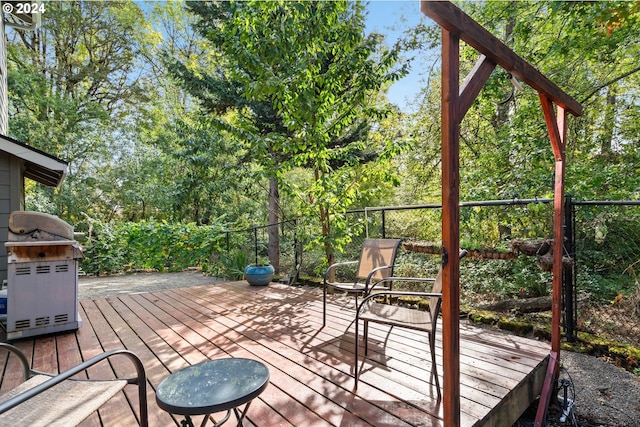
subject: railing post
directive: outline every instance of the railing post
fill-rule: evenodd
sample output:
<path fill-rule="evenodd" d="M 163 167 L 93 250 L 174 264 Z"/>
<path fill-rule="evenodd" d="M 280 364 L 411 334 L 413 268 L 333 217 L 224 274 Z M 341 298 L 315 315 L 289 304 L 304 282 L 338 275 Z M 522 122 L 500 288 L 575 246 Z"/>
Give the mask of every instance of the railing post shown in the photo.
<path fill-rule="evenodd" d="M 386 210 L 383 209 L 381 212 L 382 212 L 382 238 L 386 238 Z"/>
<path fill-rule="evenodd" d="M 564 211 L 565 215 L 564 221 L 565 233 L 565 246 L 567 255 L 572 260 L 571 265 L 567 266 L 563 269 L 564 302 L 565 310 L 565 336 L 568 342 L 575 342 L 575 327 L 577 323 L 576 304 L 574 291 L 575 287 L 575 278 L 574 271 L 576 267 L 575 250 L 575 237 L 574 233 L 575 227 L 575 222 L 574 207 L 571 195 L 567 194 L 565 197 L 565 207 Z"/>
<path fill-rule="evenodd" d="M 258 228 L 256 227 L 253 228 L 254 234 L 254 246 L 255 260 L 255 264 L 258 264 Z"/>
<path fill-rule="evenodd" d="M 298 240 L 298 228 L 299 222 L 297 217 L 294 221 L 294 240 L 293 244 L 294 250 L 294 269 L 298 270 L 297 269 L 300 262 L 298 248 L 299 243 Z"/>

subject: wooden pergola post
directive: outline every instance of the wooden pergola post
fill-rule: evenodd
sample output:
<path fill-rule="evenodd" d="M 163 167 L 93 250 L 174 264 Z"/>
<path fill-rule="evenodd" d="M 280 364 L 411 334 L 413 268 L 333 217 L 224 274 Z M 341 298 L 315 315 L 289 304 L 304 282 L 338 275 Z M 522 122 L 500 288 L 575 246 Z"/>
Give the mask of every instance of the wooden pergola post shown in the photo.
<path fill-rule="evenodd" d="M 563 242 L 564 233 L 563 224 L 566 123 L 568 113 L 578 116 L 582 114 L 582 106 L 462 11 L 449 2 L 421 0 L 421 11 L 441 26 L 442 33 L 442 211 L 443 279 L 443 389 L 443 406 L 444 424 L 448 427 L 460 426 L 460 330 L 459 315 L 460 311 L 459 268 L 459 141 L 461 121 L 491 74 L 497 64 L 538 92 L 550 137 L 555 160 L 554 210 L 554 242 L 552 344 L 549 364 L 536 419 L 536 425 L 540 425 L 546 414 L 547 405 L 557 373 L 560 348 L 560 326 Z M 476 49 L 481 55 L 475 67 L 459 89 L 459 44 L 461 40 Z M 557 118 L 554 106 L 558 108 Z"/>
<path fill-rule="evenodd" d="M 459 134 L 460 130 L 459 97 L 459 38 L 443 28 L 442 33 L 442 91 L 441 95 L 442 109 L 441 143 L 442 149 L 442 245 L 444 249 L 443 258 L 443 283 L 448 284 L 443 286 L 442 311 L 443 317 L 450 320 L 443 324 L 443 336 L 447 337 L 446 342 L 443 346 L 443 355 L 444 375 L 443 388 L 445 392 L 443 396 L 444 419 L 452 421 L 450 425 L 460 425 L 460 369 L 447 369 L 447 367 L 459 366 L 459 349 L 460 333 L 459 329 L 460 297 L 459 286 L 453 285 L 459 283 Z"/>
<path fill-rule="evenodd" d="M 558 368 L 560 357 L 560 329 L 562 305 L 561 297 L 562 289 L 564 242 L 564 193 L 566 148 L 566 129 L 567 113 L 564 108 L 558 107 L 557 116 L 554 110 L 553 101 L 539 92 L 541 104 L 550 138 L 555 161 L 554 204 L 554 241 L 553 248 L 554 260 L 552 272 L 553 281 L 552 286 L 552 335 L 550 359 L 540 399 L 542 404 L 538 406 L 534 427 L 541 427 L 546 417 L 549 400 L 554 389 L 554 384 L 558 374 Z"/>

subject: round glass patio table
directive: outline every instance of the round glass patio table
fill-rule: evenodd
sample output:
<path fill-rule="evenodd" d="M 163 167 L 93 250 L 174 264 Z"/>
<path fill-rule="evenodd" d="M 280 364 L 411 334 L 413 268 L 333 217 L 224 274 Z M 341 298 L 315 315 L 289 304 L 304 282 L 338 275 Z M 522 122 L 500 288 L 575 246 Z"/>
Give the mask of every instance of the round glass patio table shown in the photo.
<path fill-rule="evenodd" d="M 269 380 L 269 370 L 263 363 L 255 360 L 242 358 L 223 358 L 199 363 L 182 369 L 171 374 L 161 382 L 156 391 L 156 400 L 160 408 L 171 413 L 186 416 L 182 423 L 183 427 L 194 427 L 190 415 L 206 415 L 200 427 L 206 424 L 210 414 L 223 411 L 227 411 L 226 417 L 216 423 L 214 427 L 220 426 L 229 419 L 232 410 L 235 414 L 240 427 L 252 400 L 260 394 L 267 387 Z M 244 410 L 240 411 L 238 407 L 246 403 Z"/>

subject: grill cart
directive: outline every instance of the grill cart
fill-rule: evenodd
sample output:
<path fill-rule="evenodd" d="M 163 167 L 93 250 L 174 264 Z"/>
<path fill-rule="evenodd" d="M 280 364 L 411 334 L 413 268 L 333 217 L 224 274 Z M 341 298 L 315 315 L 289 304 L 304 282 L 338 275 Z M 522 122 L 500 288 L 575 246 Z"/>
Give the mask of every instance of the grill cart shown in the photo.
<path fill-rule="evenodd" d="M 73 228 L 58 217 L 38 212 L 17 211 L 10 213 L 8 239 L 5 244 L 8 257 L 7 318 L 7 339 L 13 339 L 77 329 L 82 325 L 78 310 L 78 260 L 83 258 L 83 252 L 78 242 L 74 240 Z"/>

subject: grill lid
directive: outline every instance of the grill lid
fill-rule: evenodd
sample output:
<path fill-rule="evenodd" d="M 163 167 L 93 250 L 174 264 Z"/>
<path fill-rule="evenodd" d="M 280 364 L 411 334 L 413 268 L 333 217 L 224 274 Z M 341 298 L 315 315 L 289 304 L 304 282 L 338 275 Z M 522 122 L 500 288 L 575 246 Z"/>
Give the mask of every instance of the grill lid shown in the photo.
<path fill-rule="evenodd" d="M 44 213 L 29 211 L 13 211 L 9 217 L 9 226 L 8 241 L 45 240 L 73 240 L 74 234 L 73 227 L 58 217 Z"/>

